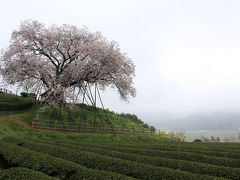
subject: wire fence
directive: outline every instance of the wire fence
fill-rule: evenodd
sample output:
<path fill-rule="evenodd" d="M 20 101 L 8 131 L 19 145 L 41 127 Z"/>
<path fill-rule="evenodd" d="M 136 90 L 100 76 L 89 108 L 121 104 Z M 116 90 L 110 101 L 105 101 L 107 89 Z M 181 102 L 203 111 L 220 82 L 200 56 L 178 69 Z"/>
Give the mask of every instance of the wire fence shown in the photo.
<path fill-rule="evenodd" d="M 42 129 L 59 131 L 74 132 L 96 133 L 107 134 L 123 134 L 136 135 L 157 136 L 167 138 L 176 141 L 184 141 L 184 139 L 183 138 L 172 133 L 165 134 L 163 131 L 157 130 L 145 129 L 147 128 L 133 127 L 123 126 L 111 127 L 106 124 L 104 124 L 101 126 L 95 126 L 94 124 L 84 123 L 67 122 L 63 122 L 55 120 L 47 120 L 39 119 L 38 121 L 34 120 L 32 123 L 32 128 Z"/>
<path fill-rule="evenodd" d="M 150 135 L 154 135 L 154 131 L 152 129 L 152 131 L 145 128 L 140 128 L 123 126 L 111 127 L 107 124 L 97 125 L 97 126 L 93 124 L 87 123 L 83 123 L 67 122 L 63 122 L 55 120 L 46 120 L 40 119 L 37 121 L 33 121 L 32 123 L 32 127 L 35 128 L 40 128 L 58 130 L 70 131 L 83 132 L 98 132 L 102 133 L 127 134 L 140 134 L 145 135 L 143 134 Z"/>

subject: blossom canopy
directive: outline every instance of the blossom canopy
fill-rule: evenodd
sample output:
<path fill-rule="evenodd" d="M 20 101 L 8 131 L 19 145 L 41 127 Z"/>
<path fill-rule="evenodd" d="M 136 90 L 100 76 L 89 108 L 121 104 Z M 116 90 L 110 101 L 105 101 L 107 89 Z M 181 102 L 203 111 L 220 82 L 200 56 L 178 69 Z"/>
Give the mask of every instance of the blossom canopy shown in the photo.
<path fill-rule="evenodd" d="M 66 99 L 71 92 L 73 93 L 77 89 L 82 89 L 86 88 L 86 83 L 90 86 L 97 85 L 103 90 L 109 86 L 117 89 L 121 99 L 126 100 L 136 95 L 136 91 L 133 85 L 133 80 L 135 69 L 134 63 L 128 58 L 126 54 L 121 53 L 117 43 L 113 41 L 109 42 L 98 32 L 91 33 L 86 27 L 80 29 L 70 25 L 63 25 L 59 26 L 53 25 L 47 28 L 42 24 L 36 21 L 27 20 L 22 22 L 19 29 L 12 32 L 11 42 L 8 48 L 3 51 L 1 58 L 1 72 L 5 81 L 10 84 L 16 84 L 19 86 L 28 86 L 34 92 L 40 95 L 47 104 L 56 105 L 61 105 L 66 104 Z"/>

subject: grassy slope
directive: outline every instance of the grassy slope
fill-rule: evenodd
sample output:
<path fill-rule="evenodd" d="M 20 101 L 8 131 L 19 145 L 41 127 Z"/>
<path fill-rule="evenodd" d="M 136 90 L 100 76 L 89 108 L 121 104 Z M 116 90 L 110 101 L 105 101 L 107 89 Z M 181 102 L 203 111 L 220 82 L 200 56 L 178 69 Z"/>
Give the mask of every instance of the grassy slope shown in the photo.
<path fill-rule="evenodd" d="M 45 137 L 48 138 L 68 140 L 95 141 L 113 141 L 134 142 L 163 141 L 168 141 L 170 140 L 157 137 L 147 136 L 127 135 L 107 134 L 107 135 L 92 133 L 66 133 L 54 131 L 47 130 L 43 130 L 31 129 L 31 125 L 32 119 L 35 117 L 36 109 L 33 107 L 25 110 L 19 111 L 8 111 L 10 112 L 2 111 L 0 113 L 0 139 L 7 136 L 24 137 L 30 137 L 34 139 L 40 139 Z M 120 117 L 116 116 L 113 112 L 107 111 L 107 114 L 113 126 L 116 128 L 119 126 L 126 126 L 137 129 L 142 128 L 141 125 L 137 125 L 137 124 L 127 119 Z M 84 105 L 83 112 L 83 117 L 85 116 L 84 122 L 93 123 L 93 112 L 91 112 L 91 107 Z M 7 98 L 10 102 L 18 101 L 29 101 L 21 97 L 19 97 L 8 95 L 0 95 L 0 102 L 6 101 Z M 106 113 L 102 109 L 98 109 L 98 113 L 97 120 L 99 126 L 99 118 L 102 122 L 106 121 Z M 40 118 L 44 118 L 46 119 L 51 118 L 52 110 L 48 110 L 45 112 L 40 112 Z M 72 111 L 73 116 L 77 116 L 80 109 L 80 105 L 77 105 Z M 66 110 L 63 114 L 67 117 Z M 79 121 L 79 119 L 75 118 L 75 121 Z"/>
<path fill-rule="evenodd" d="M 145 131 L 149 129 L 143 128 L 142 124 L 137 123 L 133 122 L 129 119 L 118 116 L 113 112 L 101 109 L 102 108 L 97 108 L 96 121 L 97 127 L 104 127 L 104 124 L 106 129 L 111 129 L 111 124 L 115 130 L 134 131 L 138 130 Z M 66 124 L 71 123 L 75 123 L 73 124 L 79 125 L 80 117 L 82 121 L 83 127 L 84 128 L 93 126 L 94 122 L 94 107 L 83 104 L 77 104 L 72 108 L 70 112 L 70 117 L 67 110 L 65 108 L 62 112 L 63 117 Z M 13 105 L 15 104 L 16 107 L 19 107 L 19 103 L 26 104 L 32 101 L 18 96 L 12 95 L 0 95 L 0 105 L 5 106 L 2 104 L 8 104 L 10 109 L 15 109 Z M 38 105 L 34 105 L 34 108 L 29 108 L 28 112 L 24 111 L 20 114 L 19 113 L 15 116 L 25 121 L 30 124 L 35 115 L 39 110 Z M 46 108 L 43 112 L 39 112 L 39 120 L 51 120 L 53 116 L 58 121 L 57 125 L 63 125 L 59 119 L 59 115 L 51 108 Z M 0 108 L 0 113 L 2 112 Z M 5 115 L 7 112 L 5 110 Z M 34 102 L 31 103 L 36 104 Z"/>
<path fill-rule="evenodd" d="M 10 136 L 35 139 L 35 140 L 45 138 L 57 139 L 68 140 L 92 141 L 102 141 L 109 142 L 113 141 L 118 142 L 141 142 L 162 141 L 169 141 L 168 139 L 164 139 L 156 136 L 155 137 L 151 136 L 130 135 L 108 134 L 86 133 L 72 133 L 62 132 L 47 130 L 43 130 L 31 129 L 30 126 L 23 122 L 14 115 L 10 115 L 8 116 L 0 116 L 0 139 L 9 136 Z"/>

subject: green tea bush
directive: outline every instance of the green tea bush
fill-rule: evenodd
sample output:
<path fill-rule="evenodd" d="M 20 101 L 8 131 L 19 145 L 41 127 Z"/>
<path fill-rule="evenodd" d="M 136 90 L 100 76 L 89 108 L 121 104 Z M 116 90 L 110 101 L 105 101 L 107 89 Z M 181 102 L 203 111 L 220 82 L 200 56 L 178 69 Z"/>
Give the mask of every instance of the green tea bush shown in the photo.
<path fill-rule="evenodd" d="M 129 148 L 145 150 L 162 151 L 183 152 L 188 152 L 196 154 L 200 154 L 210 156 L 214 156 L 218 157 L 229 158 L 230 160 L 235 159 L 239 159 L 240 157 L 240 150 L 227 150 L 230 152 L 223 151 L 225 152 L 211 150 L 209 149 L 204 150 L 206 149 L 201 150 L 201 148 L 189 148 L 195 143 L 177 143 L 161 142 L 149 144 L 150 143 L 139 143 L 135 144 L 133 143 L 129 144 L 125 142 L 111 143 L 102 142 L 100 143 L 95 142 L 93 145 L 93 143 L 85 142 L 79 142 L 67 140 L 69 141 L 65 142 L 61 140 L 61 143 L 63 143 L 80 146 L 89 146 L 101 148 L 101 147 L 106 149 L 109 146 L 117 148 L 125 147 Z M 229 144 L 225 144 L 222 148 L 222 144 L 220 148 L 224 149 L 222 150 L 228 149 Z M 207 144 L 202 145 L 207 147 L 210 145 L 208 144 Z M 54 140 L 55 143 L 59 140 Z M 240 149 L 240 145 L 239 148 Z"/>
<path fill-rule="evenodd" d="M 179 150 L 186 151 L 190 150 L 195 151 L 203 151 L 222 152 L 228 152 L 232 153 L 233 152 L 240 153 L 240 144 L 236 143 L 194 143 L 166 142 L 160 142 L 158 143 L 129 143 L 111 143 L 112 146 L 117 146 L 133 148 L 137 148 L 155 150 L 160 150 L 165 148 L 173 150 Z"/>
<path fill-rule="evenodd" d="M 2 171 L 0 175 L 0 180 L 33 180 L 57 180 L 57 178 L 54 178 L 40 172 L 25 168 L 21 167 L 14 167 Z"/>
<path fill-rule="evenodd" d="M 208 148 L 208 144 L 206 144 L 202 145 L 206 148 L 203 149 L 199 148 L 190 148 L 188 143 L 184 143 L 186 144 L 186 149 L 185 146 L 183 144 L 179 143 L 179 145 L 177 144 L 174 145 L 174 143 L 168 144 L 170 143 L 159 143 L 158 146 L 150 144 L 124 144 L 120 143 L 116 144 L 114 143 L 110 146 L 134 148 L 141 149 L 153 150 L 168 151 L 175 151 L 196 153 L 206 155 L 219 157 L 230 158 L 236 159 L 234 158 L 240 159 L 240 150 L 232 149 L 231 148 L 230 150 L 228 145 L 223 147 L 222 146 L 218 148 L 225 150 L 227 146 L 228 147 L 228 151 L 215 151 L 214 149 Z M 108 145 L 110 144 L 105 144 Z M 240 149 L 240 145 L 239 148 Z"/>
<path fill-rule="evenodd" d="M 98 177 L 98 179 L 105 180 L 106 178 L 102 175 L 107 174 L 107 173 L 101 172 L 102 171 L 91 170 L 85 167 L 79 165 L 75 163 L 55 157 L 49 155 L 44 153 L 34 151 L 2 141 L 0 141 L 0 154 L 7 160 L 10 165 L 29 168 L 49 175 L 57 178 L 64 179 L 68 179 L 73 175 L 76 173 L 81 174 L 82 174 L 81 178 L 83 179 L 92 179 L 89 177 Z M 127 179 L 131 179 L 131 178 L 113 173 L 108 173 L 108 176 L 108 177 L 112 177 L 113 180 L 116 177 L 121 177 Z M 85 177 L 84 175 L 86 175 L 86 178 Z"/>
<path fill-rule="evenodd" d="M 86 146 L 81 146 L 71 145 L 63 143 L 52 142 L 52 144 L 54 144 L 63 147 L 68 147 L 68 148 L 81 150 L 88 151 L 104 155 L 118 158 L 125 159 L 137 162 L 154 165 L 164 167 L 186 171 L 200 174 L 204 174 L 221 177 L 235 179 L 239 179 L 240 175 L 240 170 L 239 168 L 235 168 L 219 166 L 214 165 L 195 162 L 189 161 L 172 159 L 157 157 L 153 157 L 140 155 L 125 153 L 115 151 L 111 150 L 107 150 L 103 148 L 97 148 Z"/>
<path fill-rule="evenodd" d="M 103 148 L 113 150 L 120 152 L 124 152 L 126 153 L 143 155 L 155 157 L 163 157 L 171 159 L 175 159 L 193 161 L 203 163 L 229 167 L 240 168 L 240 160 L 236 159 L 223 158 L 219 157 L 215 157 L 201 154 L 189 152 L 173 151 L 164 151 L 145 149 L 138 148 L 120 147 L 107 145 L 95 144 L 88 144 L 89 146 L 94 147 Z M 81 143 L 77 143 L 75 144 L 81 145 Z"/>
<path fill-rule="evenodd" d="M 163 148 L 164 147 L 175 149 L 190 150 L 194 150 L 219 152 L 228 152 L 232 153 L 233 152 L 240 153 L 240 144 L 238 143 L 191 143 L 187 142 L 189 143 L 169 143 L 161 144 L 163 143 L 155 144 L 146 143 L 144 144 L 119 144 L 120 146 L 129 147 L 133 147 L 138 148 L 140 147 L 146 149 L 151 149 L 158 150 Z"/>
<path fill-rule="evenodd" d="M 29 142 L 30 141 L 26 141 L 21 145 L 24 147 L 41 152 L 45 153 L 71 161 L 89 168 L 110 171 L 120 173 L 129 176 L 140 179 L 176 179 L 180 180 L 182 179 L 187 180 L 187 179 L 191 180 L 198 179 L 196 180 L 203 179 L 205 180 L 210 179 L 222 179 L 211 176 L 196 174 L 177 170 L 145 164 L 122 159 L 109 157 L 94 153 L 76 150 L 68 148 L 45 144 Z"/>
<path fill-rule="evenodd" d="M 103 171 L 91 169 L 87 170 L 89 171 L 79 171 L 71 176 L 70 177 L 69 179 L 72 180 L 133 180 L 136 178 L 129 177 L 121 174 L 109 172 L 110 171 Z"/>

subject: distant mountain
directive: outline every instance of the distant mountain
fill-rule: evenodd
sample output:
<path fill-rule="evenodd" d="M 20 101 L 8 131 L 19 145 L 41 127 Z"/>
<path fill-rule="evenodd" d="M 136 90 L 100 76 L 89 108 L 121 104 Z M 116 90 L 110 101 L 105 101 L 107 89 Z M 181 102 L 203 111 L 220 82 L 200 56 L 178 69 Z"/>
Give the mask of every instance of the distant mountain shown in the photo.
<path fill-rule="evenodd" d="M 172 115 L 162 114 L 161 113 L 157 115 L 142 118 L 144 119 L 148 119 L 149 123 L 154 125 L 157 128 L 171 130 L 177 129 L 190 130 L 238 130 L 240 127 L 240 113 L 232 113 L 217 112 L 213 113 L 204 113 L 194 114 L 183 117 L 177 117 Z"/>

